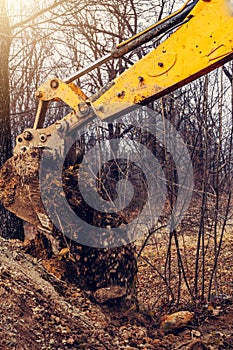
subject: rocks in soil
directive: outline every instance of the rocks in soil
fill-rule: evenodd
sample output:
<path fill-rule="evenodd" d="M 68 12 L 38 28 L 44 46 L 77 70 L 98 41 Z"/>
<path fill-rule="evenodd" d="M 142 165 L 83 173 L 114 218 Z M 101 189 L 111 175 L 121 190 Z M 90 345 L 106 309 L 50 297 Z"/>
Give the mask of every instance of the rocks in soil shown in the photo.
<path fill-rule="evenodd" d="M 181 328 L 185 326 L 193 320 L 194 314 L 194 313 L 187 311 L 180 311 L 169 315 L 164 315 L 161 319 L 161 329 L 162 329 L 164 333 L 169 333 Z"/>
<path fill-rule="evenodd" d="M 127 294 L 127 290 L 125 287 L 115 286 L 109 286 L 111 287 L 101 288 L 95 291 L 93 295 L 96 301 L 101 304 L 105 303 L 108 301 L 115 299 L 119 299 L 123 297 Z"/>

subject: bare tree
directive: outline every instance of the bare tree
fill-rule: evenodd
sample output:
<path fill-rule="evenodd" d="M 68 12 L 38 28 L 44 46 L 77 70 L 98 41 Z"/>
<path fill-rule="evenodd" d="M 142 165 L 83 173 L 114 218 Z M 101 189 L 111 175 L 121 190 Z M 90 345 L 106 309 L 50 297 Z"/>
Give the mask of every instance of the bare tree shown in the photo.
<path fill-rule="evenodd" d="M 6 1 L 4 0 L 0 4 L 0 49 L 1 53 L 0 68 L 0 142 L 1 146 L 0 153 L 0 166 L 9 158 L 12 156 L 12 143 L 10 123 L 10 103 L 9 82 L 8 67 L 9 53 L 11 41 L 11 33 L 9 20 L 6 9 Z M 16 238 L 23 239 L 23 229 L 22 222 L 11 213 L 9 212 L 0 204 L 0 214 L 1 220 L 0 235 L 6 238 Z"/>

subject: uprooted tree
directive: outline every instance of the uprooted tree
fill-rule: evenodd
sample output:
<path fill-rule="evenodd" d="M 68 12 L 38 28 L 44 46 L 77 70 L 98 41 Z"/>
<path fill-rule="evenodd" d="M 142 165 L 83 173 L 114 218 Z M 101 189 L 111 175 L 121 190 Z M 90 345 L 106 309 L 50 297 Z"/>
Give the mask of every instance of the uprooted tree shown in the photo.
<path fill-rule="evenodd" d="M 50 234 L 39 231 L 35 239 L 28 244 L 27 249 L 32 255 L 43 257 L 46 268 L 50 271 L 57 272 L 60 278 L 68 278 L 82 287 L 94 290 L 110 286 L 120 286 L 120 296 L 124 296 L 133 290 L 134 282 L 134 278 L 137 271 L 137 264 L 133 245 L 127 245 L 120 247 L 108 249 L 98 249 L 81 245 L 76 243 L 54 228 Z M 7 115 L 2 128 L 2 135 L 7 141 L 2 143 L 9 146 L 9 150 L 4 149 L 4 157 L 2 160 L 2 165 L 12 154 L 12 146 L 11 137 L 9 111 L 9 82 L 8 71 L 9 51 L 11 43 L 10 27 L 6 12 L 4 7 L 4 29 L 6 33 L 2 40 L 2 49 L 4 44 L 5 59 L 1 62 L 4 67 L 1 72 L 5 73 L 3 85 L 1 84 L 7 94 L 2 100 L 3 106 L 2 110 L 6 112 L 3 116 Z M 37 17 L 33 16 L 26 21 L 21 21 L 18 25 L 26 26 L 24 25 Z M 37 65 L 36 57 L 33 56 L 35 47 L 33 41 L 32 46 L 32 54 L 33 62 Z M 59 1 L 48 7 L 48 11 L 53 9 L 63 1 Z M 19 238 L 19 224 L 17 224 L 14 237 Z M 39 11 L 37 16 L 40 16 L 46 12 L 46 8 L 45 11 Z M 20 116 L 21 112 L 18 108 L 18 104 L 16 110 Z M 15 23 L 12 28 L 15 30 L 18 26 Z M 7 230 L 6 237 L 12 237 Z M 6 223 L 13 225 L 12 219 Z M 17 80 L 18 73 L 16 72 L 15 80 Z M 17 125 L 17 132 L 19 132 L 19 125 Z M 52 248 L 56 245 L 56 249 Z"/>
<path fill-rule="evenodd" d="M 150 243 L 156 250 L 156 255 L 162 259 L 161 242 L 161 231 L 165 250 L 166 262 L 153 266 L 154 276 L 160 276 L 154 294 L 166 294 L 166 300 L 179 303 L 182 298 L 181 288 L 184 280 L 190 298 L 195 300 L 219 292 L 218 281 L 218 263 L 222 248 L 226 229 L 232 225 L 232 141 L 233 137 L 232 118 L 232 87 L 232 66 L 230 62 L 225 69 L 226 78 L 220 69 L 165 97 L 153 105 L 156 111 L 161 112 L 164 118 L 169 120 L 180 132 L 189 151 L 193 162 L 195 186 L 194 197 L 189 210 L 178 230 L 167 234 L 162 231 L 170 209 L 175 202 L 177 185 L 172 176 L 168 178 L 169 197 L 167 207 L 168 211 L 163 214 L 154 230 L 144 232 L 147 236 L 139 255 L 152 267 L 153 257 L 149 259 L 141 255 Z M 33 22 L 27 27 L 25 18 L 21 22 L 22 27 L 16 30 L 17 25 L 12 26 L 21 45 L 16 45 L 12 56 L 11 65 L 12 78 L 10 82 L 12 91 L 12 102 L 11 111 L 15 116 L 14 129 L 15 136 L 26 127 L 31 127 L 35 114 L 35 104 L 32 97 L 36 88 L 50 76 L 63 77 L 108 53 L 114 45 L 139 31 L 140 15 L 154 23 L 155 16 L 151 16 L 152 10 L 159 18 L 171 10 L 173 2 L 167 2 L 165 11 L 152 2 L 142 0 L 128 1 L 109 1 L 108 3 L 83 0 L 78 3 L 72 0 L 53 2 L 60 7 L 47 13 L 41 10 L 38 18 L 32 15 Z M 107 278 L 108 272 L 114 271 L 114 261 L 118 259 L 120 250 L 113 250 L 101 255 L 101 264 L 96 249 L 83 247 L 81 251 L 79 246 L 71 242 L 58 233 L 61 251 L 60 260 L 79 281 L 87 273 L 85 282 L 94 288 L 104 286 L 113 281 L 112 276 Z M 157 43 L 155 42 L 117 61 L 112 61 L 81 78 L 78 82 L 81 88 L 93 94 L 107 82 L 114 78 Z M 92 125 L 82 144 L 87 146 L 90 139 L 98 140 L 127 133 L 115 125 L 108 124 L 104 129 Z M 30 249 L 36 251 L 36 245 L 42 248 L 34 254 L 45 254 L 45 258 L 53 259 L 53 254 L 45 237 L 39 234 L 37 241 Z M 63 117 L 68 111 L 58 103 L 58 108 L 51 108 L 46 122 L 51 124 L 56 118 L 56 113 L 59 118 Z M 195 244 L 193 265 L 187 263 L 186 243 L 190 236 Z M 121 250 L 120 266 L 126 265 L 134 255 Z M 76 272 L 71 268 L 76 264 L 71 260 L 76 256 L 80 257 L 81 264 Z M 165 169 L 173 171 L 174 165 L 166 154 Z M 130 282 L 135 272 L 134 257 L 132 261 L 132 273 L 128 275 Z M 97 281 L 101 271 L 107 271 L 101 282 Z M 47 252 L 42 252 L 43 241 Z M 108 258 L 113 262 L 106 266 Z M 22 58 L 21 46 L 25 50 Z"/>

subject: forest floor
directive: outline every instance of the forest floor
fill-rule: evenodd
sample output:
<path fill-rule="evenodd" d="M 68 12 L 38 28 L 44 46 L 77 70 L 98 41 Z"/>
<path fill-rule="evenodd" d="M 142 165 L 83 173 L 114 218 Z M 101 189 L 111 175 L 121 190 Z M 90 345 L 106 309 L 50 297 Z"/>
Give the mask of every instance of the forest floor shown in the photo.
<path fill-rule="evenodd" d="M 89 296 L 74 285 L 58 279 L 46 271 L 40 260 L 25 253 L 23 243 L 17 240 L 7 241 L 0 238 L 0 294 L 1 298 L 0 339 L 0 349 L 22 350 L 65 349 L 117 349 L 175 349 L 188 350 L 209 349 L 233 349 L 233 325 L 232 250 L 233 238 L 229 235 L 228 240 L 224 242 L 229 254 L 222 257 L 220 261 L 222 282 L 228 281 L 226 289 L 222 286 L 223 296 L 214 300 L 209 304 L 204 303 L 194 307 L 188 301 L 185 307 L 186 293 L 181 294 L 181 307 L 168 307 L 162 300 L 166 294 L 166 290 L 161 286 L 152 266 L 160 267 L 161 259 L 165 253 L 162 242 L 160 248 L 160 255 L 155 254 L 155 249 L 159 248 L 154 242 L 146 247 L 139 262 L 138 283 L 138 292 L 139 308 L 124 309 L 117 306 L 98 305 L 90 300 Z M 194 317 L 191 323 L 175 331 L 165 333 L 161 327 L 161 316 L 179 310 L 188 310 L 194 312 Z M 192 262 L 192 239 L 190 239 L 190 247 L 186 247 Z M 150 258 L 150 265 L 145 261 Z"/>

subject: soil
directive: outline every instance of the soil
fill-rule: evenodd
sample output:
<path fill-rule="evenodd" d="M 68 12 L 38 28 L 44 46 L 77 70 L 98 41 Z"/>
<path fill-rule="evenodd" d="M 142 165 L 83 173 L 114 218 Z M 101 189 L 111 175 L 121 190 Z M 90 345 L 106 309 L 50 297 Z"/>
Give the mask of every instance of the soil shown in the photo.
<path fill-rule="evenodd" d="M 45 269 L 42 258 L 37 258 L 25 253 L 25 248 L 22 242 L 16 240 L 8 241 L 0 238 L 1 253 L 0 258 L 0 284 L 1 306 L 0 333 L 0 346 L 1 350 L 10 349 L 28 349 L 32 350 L 53 349 L 156 349 L 233 349 L 233 301 L 232 297 L 215 300 L 211 305 L 201 303 L 194 308 L 190 303 L 181 309 L 194 312 L 195 316 L 193 321 L 185 327 L 164 335 L 160 327 L 162 315 L 177 311 L 174 307 L 170 309 L 165 307 L 152 312 L 152 308 L 146 306 L 148 302 L 146 294 L 156 302 L 156 296 L 150 281 L 150 266 L 139 266 L 138 282 L 139 294 L 139 305 L 134 304 L 127 308 L 116 303 L 99 305 L 93 299 L 89 292 L 80 290 L 76 285 L 65 280 L 61 280 Z"/>

